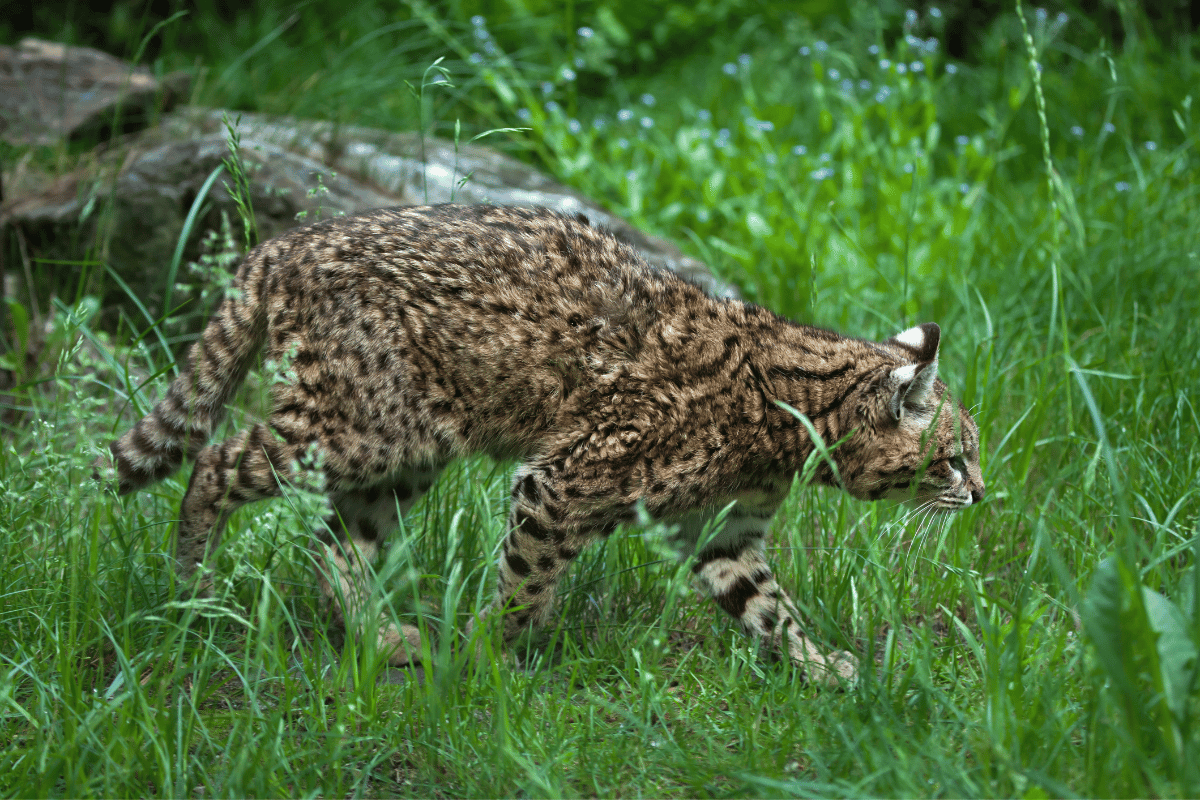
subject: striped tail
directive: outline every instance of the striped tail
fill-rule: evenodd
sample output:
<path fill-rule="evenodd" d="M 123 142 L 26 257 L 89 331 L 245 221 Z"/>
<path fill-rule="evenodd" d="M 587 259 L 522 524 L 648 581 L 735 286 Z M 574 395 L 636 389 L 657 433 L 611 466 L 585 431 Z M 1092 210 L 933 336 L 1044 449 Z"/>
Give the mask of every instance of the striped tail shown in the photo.
<path fill-rule="evenodd" d="M 162 479 L 178 469 L 185 457 L 191 459 L 204 447 L 225 414 L 225 405 L 243 381 L 266 336 L 266 310 L 258 294 L 265 270 L 259 253 L 255 251 L 247 257 L 232 290 L 206 326 L 200 339 L 189 350 L 187 367 L 172 383 L 165 398 L 130 430 L 110 445 L 118 492 L 125 495 Z M 112 476 L 107 458 L 103 456 L 94 464 L 95 477 Z"/>

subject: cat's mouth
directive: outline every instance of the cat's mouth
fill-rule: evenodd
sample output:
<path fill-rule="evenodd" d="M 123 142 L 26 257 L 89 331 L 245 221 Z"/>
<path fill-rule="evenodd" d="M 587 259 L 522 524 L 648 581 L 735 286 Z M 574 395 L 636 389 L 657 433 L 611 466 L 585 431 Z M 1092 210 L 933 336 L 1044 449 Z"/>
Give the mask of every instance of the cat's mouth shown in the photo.
<path fill-rule="evenodd" d="M 977 502 L 969 488 L 964 486 L 957 490 L 935 489 L 918 489 L 915 494 L 910 490 L 895 489 L 887 493 L 886 498 L 903 504 L 915 509 L 926 509 L 944 513 L 952 513 L 969 507 Z"/>

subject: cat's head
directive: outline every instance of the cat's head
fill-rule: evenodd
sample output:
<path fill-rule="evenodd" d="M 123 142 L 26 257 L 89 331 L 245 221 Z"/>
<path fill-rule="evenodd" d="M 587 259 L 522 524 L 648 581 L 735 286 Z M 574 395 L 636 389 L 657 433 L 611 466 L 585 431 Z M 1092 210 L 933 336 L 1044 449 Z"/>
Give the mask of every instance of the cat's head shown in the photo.
<path fill-rule="evenodd" d="M 974 420 L 937 377 L 940 330 L 936 324 L 926 323 L 898 334 L 874 347 L 876 364 L 868 368 L 854 397 L 850 423 L 859 430 L 843 453 L 834 455 L 847 491 L 859 498 L 909 500 L 945 511 L 962 509 L 980 501 L 985 490 L 979 459 L 979 432 Z"/>

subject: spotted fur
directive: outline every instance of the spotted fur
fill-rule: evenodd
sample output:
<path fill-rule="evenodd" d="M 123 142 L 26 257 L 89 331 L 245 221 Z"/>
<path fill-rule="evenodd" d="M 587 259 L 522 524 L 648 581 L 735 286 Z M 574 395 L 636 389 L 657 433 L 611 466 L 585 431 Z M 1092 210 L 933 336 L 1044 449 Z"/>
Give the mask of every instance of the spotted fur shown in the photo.
<path fill-rule="evenodd" d="M 110 447 L 120 493 L 130 492 L 172 473 L 186 457 L 196 462 L 182 508 L 177 558 L 189 576 L 216 545 L 225 516 L 243 503 L 279 495 L 279 480 L 297 476 L 296 464 L 316 452 L 334 510 L 321 543 L 329 551 L 318 582 L 349 618 L 361 614 L 370 588 L 369 567 L 401 513 L 428 489 L 449 459 L 477 452 L 518 460 L 493 612 L 502 612 L 505 640 L 546 619 L 557 582 L 584 547 L 632 519 L 637 507 L 677 526 L 676 542 L 693 560 L 696 580 L 747 632 L 773 645 L 821 682 L 854 677 L 855 662 L 847 653 L 823 654 L 805 636 L 799 613 L 773 577 L 763 543 L 771 519 L 815 447 L 795 410 L 804 414 L 827 446 L 839 442 L 814 478 L 864 499 L 898 497 L 950 511 L 978 503 L 983 493 L 975 422 L 936 377 L 939 328 L 925 323 L 879 344 L 793 323 L 751 303 L 710 297 L 694 285 L 649 267 L 632 248 L 583 221 L 542 210 L 479 206 L 438 206 L 381 210 L 299 228 L 258 246 L 241 264 L 233 287 L 160 404 Z M 290 367 L 291 377 L 273 385 L 270 419 L 217 444 L 206 443 L 259 351 Z M 420 645 L 416 630 L 382 625 L 380 639 L 396 665 L 412 662 Z M 720 534 L 699 546 L 704 522 L 736 500 Z"/>

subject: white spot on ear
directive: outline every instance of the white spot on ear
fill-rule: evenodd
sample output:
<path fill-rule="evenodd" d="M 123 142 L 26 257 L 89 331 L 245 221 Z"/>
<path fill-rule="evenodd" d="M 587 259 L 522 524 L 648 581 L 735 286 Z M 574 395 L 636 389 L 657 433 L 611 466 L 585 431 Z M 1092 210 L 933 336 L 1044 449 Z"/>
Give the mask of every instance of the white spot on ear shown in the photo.
<path fill-rule="evenodd" d="M 906 386 L 915 378 L 917 366 L 910 364 L 894 369 L 891 374 L 894 385 L 901 386 Z"/>
<path fill-rule="evenodd" d="M 918 350 L 924 349 L 926 332 L 919 326 L 904 331 L 892 337 L 895 341 Z"/>

